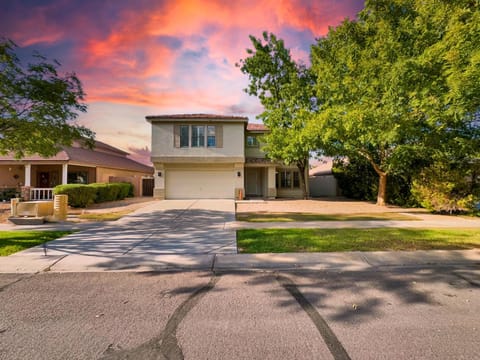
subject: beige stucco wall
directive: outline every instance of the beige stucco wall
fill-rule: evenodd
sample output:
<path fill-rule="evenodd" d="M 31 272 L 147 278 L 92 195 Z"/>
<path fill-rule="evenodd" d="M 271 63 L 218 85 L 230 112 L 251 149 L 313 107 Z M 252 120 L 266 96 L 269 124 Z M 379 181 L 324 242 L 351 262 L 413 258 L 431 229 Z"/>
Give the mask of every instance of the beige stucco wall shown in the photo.
<path fill-rule="evenodd" d="M 265 153 L 261 150 L 264 145 L 264 143 L 260 142 L 260 139 L 261 135 L 257 134 L 252 134 L 247 132 L 245 135 L 245 156 L 248 157 L 261 158 L 265 158 Z M 256 136 L 258 141 L 259 141 L 259 145 L 255 147 L 248 147 L 246 144 L 246 140 L 247 136 Z"/>
<path fill-rule="evenodd" d="M 0 165 L 0 187 L 6 187 L 10 188 L 20 186 L 24 184 L 25 178 L 25 170 L 23 165 Z M 14 175 L 18 175 L 18 179 L 15 179 Z"/>
<path fill-rule="evenodd" d="M 261 152 L 261 145 L 262 147 L 261 143 L 258 147 L 251 147 L 245 146 L 245 155 L 246 157 L 261 158 L 265 158 L 265 154 L 262 150 Z"/>
<path fill-rule="evenodd" d="M 131 171 L 115 169 L 101 167 L 97 167 L 96 174 L 96 182 L 103 183 L 107 183 L 110 181 L 110 177 L 115 177 L 128 178 L 134 187 L 134 196 L 141 196 L 142 186 L 142 177 L 147 176 L 151 176 L 151 174 Z"/>
<path fill-rule="evenodd" d="M 174 123 L 152 123 L 152 158 L 156 161 L 160 161 L 156 158 L 174 157 L 183 158 L 193 157 L 202 158 L 207 162 L 209 157 L 239 158 L 244 159 L 244 123 L 239 123 L 228 124 L 226 123 L 210 123 L 213 125 L 223 125 L 223 148 L 208 147 L 188 148 L 178 148 L 174 147 Z M 204 123 L 195 123 L 195 125 L 201 125 Z M 181 125 L 190 123 L 186 122 Z M 206 122 L 206 125 L 211 124 Z"/>

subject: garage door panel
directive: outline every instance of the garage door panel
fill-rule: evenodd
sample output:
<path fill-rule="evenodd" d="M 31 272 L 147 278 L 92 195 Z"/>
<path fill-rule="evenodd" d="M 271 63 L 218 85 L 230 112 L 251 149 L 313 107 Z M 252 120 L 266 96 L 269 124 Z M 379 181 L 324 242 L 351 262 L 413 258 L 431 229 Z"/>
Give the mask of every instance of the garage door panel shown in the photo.
<path fill-rule="evenodd" d="M 234 198 L 234 175 L 233 171 L 222 170 L 212 171 L 199 171 L 179 170 L 175 169 L 166 171 L 166 199 L 173 199 L 208 198 Z"/>

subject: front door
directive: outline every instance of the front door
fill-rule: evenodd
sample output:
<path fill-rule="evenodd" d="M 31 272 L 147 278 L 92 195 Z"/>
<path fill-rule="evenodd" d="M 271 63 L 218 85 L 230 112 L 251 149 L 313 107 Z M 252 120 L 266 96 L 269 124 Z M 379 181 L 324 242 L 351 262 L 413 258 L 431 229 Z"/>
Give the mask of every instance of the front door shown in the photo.
<path fill-rule="evenodd" d="M 246 196 L 263 196 L 263 168 L 245 168 L 245 186 Z"/>
<path fill-rule="evenodd" d="M 50 179 L 49 172 L 40 172 L 38 173 L 37 182 L 37 187 L 43 188 L 47 188 L 50 187 Z"/>

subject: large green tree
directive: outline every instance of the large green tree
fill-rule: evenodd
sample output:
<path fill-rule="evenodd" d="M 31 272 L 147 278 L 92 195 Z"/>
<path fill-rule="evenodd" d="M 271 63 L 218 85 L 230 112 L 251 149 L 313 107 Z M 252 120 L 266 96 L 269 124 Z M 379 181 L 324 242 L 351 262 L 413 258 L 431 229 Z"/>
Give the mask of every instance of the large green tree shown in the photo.
<path fill-rule="evenodd" d="M 285 47 L 283 40 L 279 39 L 272 33 L 264 32 L 261 38 L 249 36 L 254 49 L 247 49 L 248 56 L 239 63 L 241 71 L 249 76 L 249 86 L 245 90 L 249 95 L 257 96 L 264 107 L 264 111 L 258 116 L 268 128 L 269 132 L 264 137 L 265 145 L 263 149 L 268 158 L 297 166 L 300 176 L 300 182 L 304 198 L 308 197 L 305 173 L 308 167 L 308 160 L 314 145 L 313 137 L 305 130 L 306 124 L 312 116 L 315 105 L 314 96 L 313 78 L 309 68 L 293 60 L 289 49 Z"/>
<path fill-rule="evenodd" d="M 471 158 L 477 156 L 479 147 L 478 127 L 474 126 L 474 114 L 480 107 L 480 16 L 478 0 L 433 0 L 429 1 L 411 0 L 367 0 L 357 20 L 346 20 L 335 28 L 331 28 L 327 36 L 320 38 L 312 48 L 312 68 L 316 76 L 316 90 L 321 105 L 316 119 L 309 124 L 310 128 L 317 136 L 326 153 L 339 156 L 361 156 L 368 160 L 379 176 L 377 204 L 385 205 L 387 177 L 397 171 L 415 167 L 416 164 L 439 159 Z"/>
<path fill-rule="evenodd" d="M 46 157 L 55 155 L 62 145 L 71 145 L 74 140 L 81 140 L 91 147 L 93 143 L 94 133 L 85 127 L 77 125 L 74 121 L 78 116 L 78 112 L 85 112 L 87 108 L 83 102 L 84 94 L 80 81 L 74 73 L 60 74 L 58 70 L 61 65 L 56 61 L 49 61 L 43 56 L 35 53 L 31 63 L 23 64 L 15 53 L 17 47 L 11 40 L 0 40 L 0 153 L 5 154 L 12 151 L 17 158 L 30 154 L 36 153 Z"/>

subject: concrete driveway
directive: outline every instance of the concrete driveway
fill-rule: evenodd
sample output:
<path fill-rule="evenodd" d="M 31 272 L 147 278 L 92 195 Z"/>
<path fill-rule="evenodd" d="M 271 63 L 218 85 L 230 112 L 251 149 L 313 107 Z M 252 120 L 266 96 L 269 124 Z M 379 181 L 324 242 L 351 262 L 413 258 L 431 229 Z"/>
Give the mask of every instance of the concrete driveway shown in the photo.
<path fill-rule="evenodd" d="M 141 268 L 152 269 L 159 267 L 199 267 L 209 268 L 216 254 L 236 254 L 236 232 L 230 224 L 235 221 L 235 205 L 233 200 L 165 200 L 151 203 L 143 207 L 115 222 L 78 232 L 46 244 L 46 249 L 40 246 L 9 256 L 6 260 L 19 263 L 19 268 L 14 272 L 20 272 L 23 266 L 37 266 L 54 271 L 93 271 L 101 269 L 118 270 L 128 270 Z"/>

